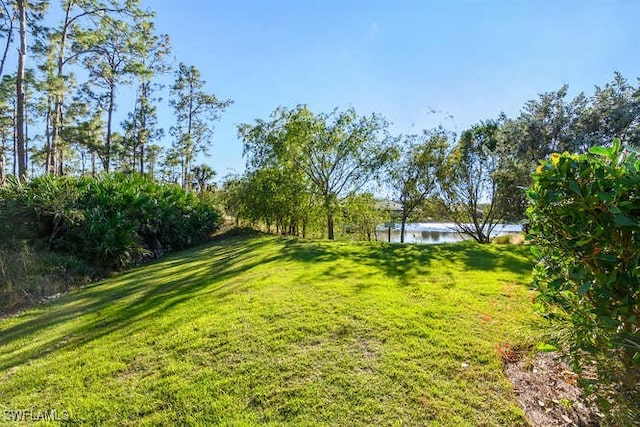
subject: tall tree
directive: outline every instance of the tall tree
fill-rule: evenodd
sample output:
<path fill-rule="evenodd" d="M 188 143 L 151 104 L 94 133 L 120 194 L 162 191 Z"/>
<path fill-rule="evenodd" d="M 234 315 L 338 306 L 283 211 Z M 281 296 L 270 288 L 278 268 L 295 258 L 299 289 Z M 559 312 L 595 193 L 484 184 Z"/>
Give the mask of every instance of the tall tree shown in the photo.
<path fill-rule="evenodd" d="M 59 155 L 63 141 L 60 136 L 65 126 L 65 98 L 73 83 L 73 74 L 69 71 L 70 67 L 86 56 L 95 53 L 93 47 L 102 40 L 94 34 L 100 31 L 100 25 L 105 22 L 100 17 L 113 15 L 115 20 L 121 20 L 139 10 L 137 2 L 113 0 L 102 1 L 98 0 L 63 0 L 61 4 L 62 12 L 62 18 L 58 26 L 52 29 L 49 36 L 48 45 L 41 50 L 46 51 L 47 63 L 44 67 L 48 70 L 49 91 L 51 98 L 50 138 L 47 145 L 47 161 L 49 172 L 61 174 L 65 165 Z"/>
<path fill-rule="evenodd" d="M 404 242 L 405 227 L 408 219 L 417 209 L 423 207 L 428 198 L 433 195 L 437 187 L 438 181 L 437 177 L 438 171 L 444 159 L 448 141 L 448 134 L 440 129 L 429 131 L 424 131 L 422 135 L 408 135 L 400 138 L 400 161 L 391 163 L 388 174 L 390 179 L 389 183 L 397 193 L 398 201 L 402 204 L 401 225 L 401 242 Z"/>
<path fill-rule="evenodd" d="M 504 220 L 508 204 L 500 201 L 513 189 L 506 180 L 501 179 L 502 158 L 498 142 L 499 122 L 489 121 L 474 126 L 463 132 L 458 142 L 442 165 L 439 174 L 442 185 L 441 202 L 444 209 L 460 230 L 480 243 L 488 243 L 496 226 Z"/>
<path fill-rule="evenodd" d="M 592 134 L 592 145 L 610 145 L 614 139 L 618 138 L 640 149 L 640 87 L 634 87 L 617 71 L 613 80 L 602 87 L 596 86 L 591 101 L 591 107 L 586 118 L 590 122 Z"/>
<path fill-rule="evenodd" d="M 7 159 L 14 154 L 15 128 L 15 80 L 13 76 L 5 75 L 0 81 L 0 174 L 2 177 L 1 181 L 3 182 L 8 173 Z"/>
<path fill-rule="evenodd" d="M 576 117 L 573 113 L 572 102 L 567 99 L 568 85 L 565 85 L 557 91 L 540 94 L 538 98 L 527 102 L 518 119 L 521 124 L 521 132 L 514 144 L 520 157 L 532 161 L 534 165 L 539 160 L 554 152 L 567 150 L 572 151 L 574 147 L 575 139 L 572 133 L 573 127 Z"/>
<path fill-rule="evenodd" d="M 596 86 L 593 95 L 588 96 L 581 92 L 571 100 L 568 96 L 568 86 L 565 85 L 558 90 L 541 94 L 535 99 L 528 101 L 518 117 L 504 120 L 503 136 L 523 163 L 528 163 L 530 170 L 534 168 L 538 161 L 549 156 L 552 152 L 562 152 L 583 153 L 595 145 L 609 145 L 616 137 L 640 148 L 640 88 L 634 87 L 619 73 L 615 73 L 613 81 L 603 86 Z"/>
<path fill-rule="evenodd" d="M 155 181 L 156 177 L 156 172 L 157 166 L 160 162 L 163 149 L 160 145 L 156 144 L 147 145 L 144 153 L 145 157 L 146 171 L 146 175 Z"/>
<path fill-rule="evenodd" d="M 116 88 L 121 84 L 127 82 L 129 67 L 133 61 L 134 55 L 131 42 L 132 28 L 127 21 L 115 19 L 110 16 L 101 16 L 101 27 L 92 35 L 96 38 L 91 41 L 91 54 L 84 58 L 84 65 L 89 72 L 90 79 L 86 87 L 90 97 L 94 99 L 106 115 L 106 128 L 104 145 L 99 153 L 104 171 L 108 173 L 111 165 L 112 155 L 113 116 L 116 108 Z M 94 92 L 92 88 L 98 88 L 98 93 Z"/>
<path fill-rule="evenodd" d="M 270 165 L 292 165 L 309 180 L 311 192 L 322 200 L 323 209 L 326 216 L 327 237 L 334 240 L 334 216 L 339 212 L 340 200 L 350 194 L 358 191 L 375 177 L 390 158 L 389 139 L 386 133 L 387 123 L 379 115 L 359 116 L 353 108 L 342 112 L 335 110 L 329 114 L 314 115 L 306 106 L 301 105 L 291 110 L 280 108 L 273 113 L 271 123 L 259 120 L 253 125 L 245 124 L 239 126 L 239 133 L 244 143 L 244 153 L 249 156 L 248 163 L 249 168 L 258 168 Z"/>
<path fill-rule="evenodd" d="M 28 172 L 27 169 L 26 108 L 27 109 L 25 88 L 27 51 L 28 46 L 27 41 L 27 33 L 30 32 L 36 36 L 41 30 L 39 24 L 48 5 L 48 1 L 24 0 L 14 0 L 13 5 L 18 26 L 18 34 L 19 38 L 18 49 L 17 68 L 15 80 L 16 86 L 16 139 L 17 173 L 19 178 L 24 178 Z M 12 37 L 9 33 L 8 37 Z"/>
<path fill-rule="evenodd" d="M 154 102 L 160 100 L 154 93 L 158 86 L 153 84 L 153 78 L 157 75 L 168 71 L 169 67 L 165 60 L 166 55 L 170 52 L 169 40 L 167 35 L 156 35 L 153 22 L 148 19 L 143 19 L 136 23 L 136 27 L 134 33 L 135 37 L 132 41 L 134 49 L 139 55 L 137 60 L 130 68 L 137 81 L 138 86 L 134 110 L 129 114 L 128 118 L 123 124 L 126 134 L 126 143 L 131 153 L 132 168 L 143 174 L 145 170 L 145 147 L 163 136 L 163 130 L 157 127 L 157 117 Z"/>
<path fill-rule="evenodd" d="M 71 172 L 70 163 L 77 158 L 81 164 L 79 169 L 82 174 L 88 173 L 89 167 L 86 163 L 91 162 L 90 169 L 93 176 L 97 171 L 96 161 L 100 152 L 104 135 L 104 120 L 101 112 L 95 109 L 84 99 L 78 94 L 65 106 L 64 125 L 60 134 L 60 140 L 65 142 L 57 147 L 56 157 L 57 173 L 64 174 Z"/>
<path fill-rule="evenodd" d="M 160 169 L 161 179 L 165 182 L 169 182 L 177 185 L 182 176 L 181 174 L 182 170 L 180 166 L 181 164 L 181 155 L 176 148 L 174 143 L 173 146 L 167 149 L 164 154 L 161 164 L 161 171 Z"/>
<path fill-rule="evenodd" d="M 155 141 L 159 140 L 164 134 L 164 130 L 158 127 L 156 108 L 152 101 L 156 100 L 153 96 L 153 86 L 144 82 L 138 88 L 133 111 L 129 112 L 127 117 L 121 124 L 124 131 L 124 143 L 128 168 L 135 170 L 142 174 L 145 174 L 145 164 L 148 158 L 146 151 L 149 146 Z"/>
<path fill-rule="evenodd" d="M 174 109 L 176 116 L 177 124 L 171 128 L 171 132 L 174 137 L 174 148 L 180 159 L 182 184 L 185 189 L 189 189 L 192 181 L 191 171 L 194 159 L 199 153 L 207 154 L 207 150 L 211 144 L 214 129 L 213 122 L 219 119 L 219 114 L 232 104 L 231 100 L 220 101 L 214 94 L 206 93 L 204 89 L 206 81 L 201 78 L 200 71 L 194 66 L 187 66 L 181 62 L 176 73 L 176 79 L 171 88 L 172 98 L 169 103 Z"/>
<path fill-rule="evenodd" d="M 1 163 L 3 168 L 2 173 L 5 178 L 8 173 L 7 158 L 13 158 L 13 169 L 15 169 L 15 134 L 16 128 L 15 124 L 16 114 L 16 89 L 15 76 L 3 75 L 0 84 L 0 155 L 5 160 Z"/>

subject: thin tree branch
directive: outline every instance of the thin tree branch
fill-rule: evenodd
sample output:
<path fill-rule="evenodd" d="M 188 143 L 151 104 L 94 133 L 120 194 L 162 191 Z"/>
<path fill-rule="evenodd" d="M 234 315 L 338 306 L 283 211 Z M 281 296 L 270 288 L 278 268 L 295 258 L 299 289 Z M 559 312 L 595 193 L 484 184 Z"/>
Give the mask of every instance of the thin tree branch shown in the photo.
<path fill-rule="evenodd" d="M 7 32 L 7 38 L 4 49 L 1 62 L 0 63 L 0 78 L 3 74 L 3 70 L 11 43 L 13 39 L 13 24 L 14 20 L 12 15 L 10 14 L 7 6 L 4 0 L 0 0 L 0 2 L 9 22 L 9 28 Z"/>

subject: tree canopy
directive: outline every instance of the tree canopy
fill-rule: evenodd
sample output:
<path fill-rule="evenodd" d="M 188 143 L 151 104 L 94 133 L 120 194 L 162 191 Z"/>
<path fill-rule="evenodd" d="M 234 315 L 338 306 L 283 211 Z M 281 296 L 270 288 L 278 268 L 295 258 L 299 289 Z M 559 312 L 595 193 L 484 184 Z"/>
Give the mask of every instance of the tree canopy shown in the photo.
<path fill-rule="evenodd" d="M 415 135 L 401 136 L 398 141 L 399 159 L 389 163 L 389 184 L 395 192 L 397 199 L 402 206 L 400 240 L 404 242 L 406 222 L 415 211 L 424 207 L 430 196 L 434 196 L 438 187 L 438 172 L 443 162 L 449 138 L 448 134 L 442 129 L 437 129 L 433 131 L 424 131 L 422 135 Z"/>
<path fill-rule="evenodd" d="M 257 120 L 255 124 L 244 124 L 239 126 L 239 134 L 244 143 L 244 152 L 247 157 L 247 166 L 250 171 L 274 165 L 283 165 L 296 171 L 306 178 L 309 192 L 314 196 L 319 198 L 326 218 L 327 238 L 334 239 L 334 221 L 341 200 L 360 189 L 374 179 L 391 157 L 390 141 L 386 132 L 388 123 L 378 115 L 359 116 L 353 108 L 343 111 L 336 110 L 328 114 L 314 114 L 306 106 L 300 105 L 293 109 L 279 108 L 272 115 L 272 121 Z"/>

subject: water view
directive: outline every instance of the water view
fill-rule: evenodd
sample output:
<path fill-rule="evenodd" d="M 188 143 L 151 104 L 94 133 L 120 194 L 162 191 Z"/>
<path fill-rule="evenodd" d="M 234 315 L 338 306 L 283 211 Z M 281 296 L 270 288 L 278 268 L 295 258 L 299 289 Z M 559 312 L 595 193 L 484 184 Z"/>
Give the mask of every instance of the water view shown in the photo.
<path fill-rule="evenodd" d="M 448 243 L 452 243 L 470 239 L 471 237 L 460 233 L 455 223 L 407 223 L 405 229 L 405 243 L 429 244 Z M 388 228 L 388 224 L 378 226 L 376 230 L 376 238 L 381 241 L 400 242 L 400 233 L 401 224 L 397 223 Z M 516 234 L 522 232 L 522 228 L 520 224 L 498 224 L 492 232 L 492 237 L 509 234 Z"/>

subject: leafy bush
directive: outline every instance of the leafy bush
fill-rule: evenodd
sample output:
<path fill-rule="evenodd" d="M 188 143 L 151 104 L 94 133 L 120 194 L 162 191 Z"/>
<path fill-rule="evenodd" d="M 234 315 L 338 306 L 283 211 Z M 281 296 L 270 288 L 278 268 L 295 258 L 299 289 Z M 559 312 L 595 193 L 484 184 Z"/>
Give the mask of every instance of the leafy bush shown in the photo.
<path fill-rule="evenodd" d="M 539 260 L 534 270 L 534 283 L 540 292 L 540 299 L 550 316 L 559 315 L 572 320 L 572 330 L 568 343 L 575 362 L 581 357 L 598 362 L 598 381 L 590 385 L 604 392 L 600 396 L 614 422 L 626 423 L 638 416 L 640 367 L 640 154 L 624 147 L 617 139 L 611 148 L 595 147 L 584 155 L 554 154 L 540 165 L 533 177 L 534 183 L 527 193 L 532 203 L 528 211 L 531 222 L 530 232 Z"/>
<path fill-rule="evenodd" d="M 76 255 L 100 269 L 122 268 L 148 256 L 169 250 L 181 249 L 204 240 L 219 227 L 221 216 L 217 208 L 197 196 L 171 184 L 161 184 L 136 174 L 117 174 L 98 178 L 85 178 L 43 176 L 24 183 L 15 181 L 0 189 L 0 216 L 5 224 L 17 224 L 16 228 L 4 226 L 0 232 L 5 241 L 26 240 L 59 252 Z"/>

